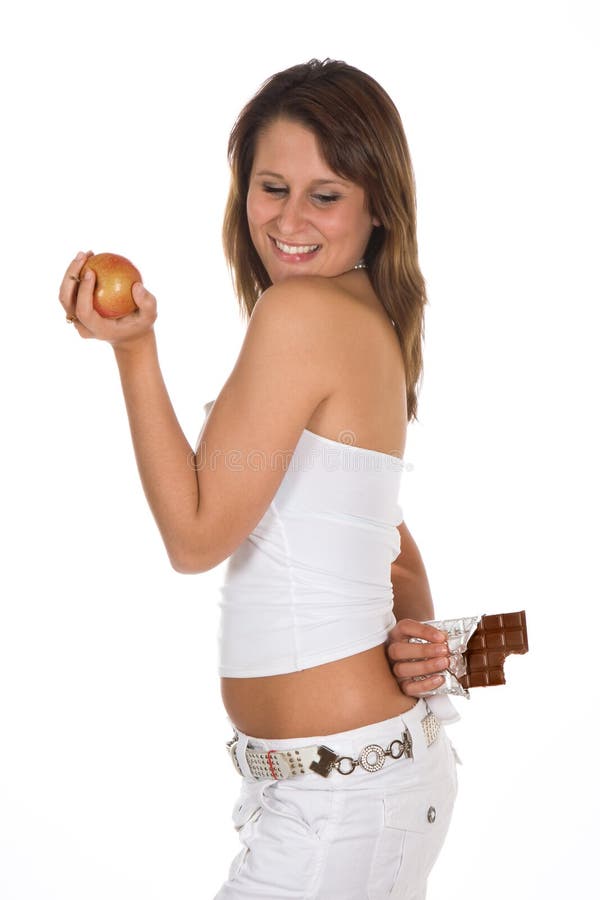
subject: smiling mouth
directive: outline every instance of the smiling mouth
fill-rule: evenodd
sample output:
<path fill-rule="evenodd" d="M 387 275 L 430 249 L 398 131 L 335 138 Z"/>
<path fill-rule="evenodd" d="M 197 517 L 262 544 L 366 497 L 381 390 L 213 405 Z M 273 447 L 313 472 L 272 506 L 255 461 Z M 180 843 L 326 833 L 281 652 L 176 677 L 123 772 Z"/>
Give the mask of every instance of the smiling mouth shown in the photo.
<path fill-rule="evenodd" d="M 291 255 L 300 255 L 312 253 L 319 249 L 321 245 L 317 244 L 303 245 L 291 245 L 280 241 L 270 236 L 270 238 L 278 249 L 283 253 Z"/>

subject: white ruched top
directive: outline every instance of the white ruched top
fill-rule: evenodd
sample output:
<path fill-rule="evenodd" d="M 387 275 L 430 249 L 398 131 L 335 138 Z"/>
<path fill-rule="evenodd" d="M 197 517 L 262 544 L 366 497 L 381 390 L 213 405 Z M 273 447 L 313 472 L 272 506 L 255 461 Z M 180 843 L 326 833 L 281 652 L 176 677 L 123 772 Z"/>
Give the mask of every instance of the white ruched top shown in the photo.
<path fill-rule="evenodd" d="M 288 464 L 280 486 L 262 519 L 227 561 L 221 592 L 218 640 L 218 673 L 225 677 L 253 677 L 287 673 L 319 665 L 363 651 L 385 642 L 389 631 L 395 624 L 390 566 L 400 553 L 400 537 L 397 527 L 404 518 L 398 499 L 402 471 L 411 465 L 390 454 L 338 442 L 304 429 Z M 204 405 L 207 413 L 214 401 Z"/>

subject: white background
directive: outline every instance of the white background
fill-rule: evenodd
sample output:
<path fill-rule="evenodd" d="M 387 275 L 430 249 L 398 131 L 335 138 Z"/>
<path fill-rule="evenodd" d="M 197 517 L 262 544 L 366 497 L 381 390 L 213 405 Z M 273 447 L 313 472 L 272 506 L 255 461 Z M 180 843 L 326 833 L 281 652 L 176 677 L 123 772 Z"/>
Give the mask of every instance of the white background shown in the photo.
<path fill-rule="evenodd" d="M 203 421 L 203 404 L 217 395 L 237 356 L 244 329 L 221 252 L 220 231 L 227 186 L 226 140 L 238 110 L 269 74 L 315 56 L 345 59 L 379 79 L 401 111 L 416 171 L 420 257 L 428 288 L 424 380 L 418 422 L 410 425 L 402 499 L 406 520 L 422 551 L 440 617 L 527 609 L 531 653 L 506 662 L 507 684 L 456 701 L 463 718 L 449 732 L 463 760 L 454 822 L 429 884 L 431 900 L 586 897 L 595 871 L 598 794 L 596 743 L 598 607 L 597 347 L 598 337 L 598 34 L 594 2 L 463 2 L 277 3 L 25 2 L 2 14 L 0 25 L 2 230 L 3 554 L 0 636 L 0 896 L 5 900 L 159 900 L 213 897 L 239 847 L 230 818 L 239 783 L 223 746 L 231 736 L 216 677 L 217 601 L 222 569 L 187 577 L 171 570 L 139 483 L 114 361 L 107 345 L 83 341 L 66 324 L 56 296 L 64 268 L 78 250 L 122 252 L 136 263 L 159 303 L 157 330 L 163 372 L 183 428 L 193 443 Z"/>

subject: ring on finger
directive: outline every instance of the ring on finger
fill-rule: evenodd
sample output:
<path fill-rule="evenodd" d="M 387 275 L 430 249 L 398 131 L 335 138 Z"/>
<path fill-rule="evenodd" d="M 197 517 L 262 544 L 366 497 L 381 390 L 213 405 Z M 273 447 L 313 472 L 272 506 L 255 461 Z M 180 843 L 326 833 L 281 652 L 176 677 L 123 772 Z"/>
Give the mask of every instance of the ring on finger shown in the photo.
<path fill-rule="evenodd" d="M 77 321 L 79 321 L 77 317 L 78 316 L 66 314 L 66 322 L 70 324 L 72 324 Z"/>

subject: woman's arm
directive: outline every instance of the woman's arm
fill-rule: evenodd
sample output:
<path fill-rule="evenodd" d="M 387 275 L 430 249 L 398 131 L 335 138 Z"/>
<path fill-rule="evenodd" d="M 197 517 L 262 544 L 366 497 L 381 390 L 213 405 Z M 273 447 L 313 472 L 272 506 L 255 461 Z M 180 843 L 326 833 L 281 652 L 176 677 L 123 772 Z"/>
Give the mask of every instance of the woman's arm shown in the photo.
<path fill-rule="evenodd" d="M 405 694 L 414 697 L 438 686 L 441 680 L 433 674 L 442 671 L 448 663 L 447 637 L 445 633 L 421 622 L 434 618 L 434 607 L 425 567 L 419 549 L 403 521 L 398 528 L 401 540 L 401 552 L 390 568 L 394 597 L 394 614 L 397 623 L 389 632 L 387 642 L 387 653 L 391 670 Z M 409 643 L 411 637 L 422 638 L 429 643 Z M 414 676 L 429 676 L 426 680 L 413 681 Z"/>
<path fill-rule="evenodd" d="M 78 254 L 66 270 L 59 293 L 59 299 L 80 337 L 104 340 L 112 346 L 118 366 L 139 471 L 144 491 L 156 521 L 172 565 L 182 571 L 181 553 L 182 535 L 188 534 L 196 519 L 198 510 L 198 481 L 193 452 L 177 420 L 161 374 L 154 331 L 156 300 L 139 282 L 133 285 L 133 297 L 137 307 L 136 311 L 119 319 L 102 318 L 93 308 L 95 273 L 90 269 L 80 282 L 80 272 L 90 252 Z"/>
<path fill-rule="evenodd" d="M 184 536 L 188 536 L 195 526 L 199 505 L 198 478 L 194 452 L 183 432 L 173 409 L 160 369 L 155 335 L 152 330 L 135 344 L 114 347 L 136 460 L 144 492 L 158 527 L 172 566 L 178 571 L 186 572 L 186 562 L 181 556 L 180 550 L 185 544 Z"/>
<path fill-rule="evenodd" d="M 394 597 L 394 615 L 397 621 L 403 618 L 410 618 L 422 621 L 434 618 L 434 610 L 431 592 L 424 564 L 418 547 L 406 525 L 403 521 L 398 527 L 401 541 L 401 553 L 391 566 L 391 575 Z"/>
<path fill-rule="evenodd" d="M 236 364 L 219 395 L 204 426 L 198 447 L 195 453 L 184 436 L 171 405 L 159 366 L 154 333 L 135 345 L 113 348 L 119 369 L 137 463 L 144 490 L 174 568 L 180 572 L 203 572 L 227 558 L 261 519 L 285 475 L 285 463 L 297 443 L 305 422 L 330 388 L 330 378 L 321 365 L 326 349 L 324 336 L 314 336 L 324 317 L 316 298 L 303 305 L 298 301 L 306 298 L 287 286 L 265 292 L 255 307 Z"/>
<path fill-rule="evenodd" d="M 136 459 L 143 487 L 173 567 L 180 572 L 206 572 L 227 558 L 260 521 L 284 477 L 287 464 L 312 413 L 336 386 L 338 360 L 330 351 L 340 327 L 339 314 L 340 290 L 321 278 L 293 277 L 266 290 L 254 307 L 239 356 L 204 425 L 197 450 L 193 452 L 178 423 L 160 371 L 153 325 L 156 315 L 156 299 L 138 282 L 132 288 L 138 310 L 118 320 L 103 319 L 93 308 L 94 274 L 78 283 L 84 254 L 69 265 L 58 297 L 81 337 L 102 339 L 111 343 L 118 365 Z"/>

